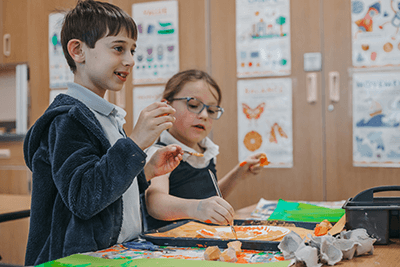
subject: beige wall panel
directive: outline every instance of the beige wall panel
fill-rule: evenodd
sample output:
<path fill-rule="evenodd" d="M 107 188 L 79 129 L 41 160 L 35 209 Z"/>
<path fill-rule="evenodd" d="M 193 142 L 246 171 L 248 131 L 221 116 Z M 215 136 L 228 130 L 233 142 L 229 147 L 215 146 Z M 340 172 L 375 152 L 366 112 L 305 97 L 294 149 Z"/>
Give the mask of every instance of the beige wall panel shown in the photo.
<path fill-rule="evenodd" d="M 306 74 L 303 70 L 303 52 L 320 52 L 319 0 L 310 0 L 306 1 L 291 1 L 291 37 L 292 69 L 293 97 L 294 167 L 289 169 L 265 169 L 257 176 L 241 182 L 227 199 L 236 209 L 258 202 L 261 197 L 268 199 L 275 199 L 282 198 L 288 200 L 323 200 L 323 170 L 321 96 L 315 104 L 307 104 L 306 99 Z M 212 74 L 220 85 L 223 91 L 223 98 L 222 105 L 226 111 L 223 116 L 215 125 L 213 136 L 215 141 L 220 147 L 220 154 L 218 158 L 218 174 L 220 178 L 238 163 L 237 132 L 237 110 L 235 34 L 235 7 L 230 0 L 211 1 L 211 63 Z M 318 75 L 319 87 L 321 83 L 320 75 Z"/>
<path fill-rule="evenodd" d="M 400 168 L 383 168 L 353 167 L 352 148 L 352 105 L 351 100 L 352 90 L 348 69 L 352 67 L 351 11 L 350 1 L 344 0 L 331 1 L 329 0 L 323 0 L 323 6 L 324 18 L 323 22 L 324 38 L 324 73 L 326 88 L 326 103 L 325 107 L 326 119 L 326 140 L 327 200 L 339 200 L 353 197 L 360 192 L 371 187 L 386 185 L 400 185 Z M 329 99 L 329 72 L 338 71 L 340 75 L 340 101 L 337 103 L 333 103 L 334 109 L 331 113 L 327 111 L 327 107 L 331 103 Z M 392 195 L 383 193 L 379 195 Z"/>

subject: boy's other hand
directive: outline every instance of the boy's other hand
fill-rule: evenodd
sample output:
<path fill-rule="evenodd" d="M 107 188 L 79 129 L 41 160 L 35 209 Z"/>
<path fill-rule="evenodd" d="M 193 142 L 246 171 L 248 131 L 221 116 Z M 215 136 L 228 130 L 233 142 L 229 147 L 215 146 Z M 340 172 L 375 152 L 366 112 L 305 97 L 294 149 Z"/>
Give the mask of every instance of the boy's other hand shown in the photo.
<path fill-rule="evenodd" d="M 147 181 L 157 176 L 163 175 L 169 173 L 175 169 L 179 164 L 182 159 L 183 151 L 179 145 L 169 145 L 159 149 L 155 152 L 147 163 L 144 169 Z"/>
<path fill-rule="evenodd" d="M 170 106 L 166 103 L 160 102 L 156 102 L 143 109 L 139 116 L 139 117 L 130 137 L 139 147 L 143 150 L 147 148 L 154 143 L 161 133 L 163 131 L 172 127 L 172 126 L 175 121 L 175 117 L 171 116 L 175 113 L 175 109 Z"/>
<path fill-rule="evenodd" d="M 200 200 L 195 210 L 192 211 L 195 213 L 191 217 L 195 219 L 209 223 L 213 223 L 222 225 L 226 225 L 233 222 L 234 210 L 232 206 L 228 202 L 222 198 L 217 196 L 216 196 L 201 200 Z"/>

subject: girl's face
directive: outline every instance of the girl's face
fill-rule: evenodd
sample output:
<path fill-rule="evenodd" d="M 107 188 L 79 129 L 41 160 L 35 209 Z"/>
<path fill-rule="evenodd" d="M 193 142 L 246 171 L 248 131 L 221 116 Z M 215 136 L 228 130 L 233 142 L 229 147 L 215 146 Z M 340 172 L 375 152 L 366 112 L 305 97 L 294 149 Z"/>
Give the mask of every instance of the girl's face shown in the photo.
<path fill-rule="evenodd" d="M 198 143 L 208 135 L 212 129 L 213 120 L 208 115 L 206 107 L 203 109 L 200 114 L 195 114 L 187 109 L 187 100 L 173 100 L 170 104 L 176 111 L 175 115 L 176 120 L 173 126 L 169 129 L 169 133 L 173 135 L 178 140 L 187 146 L 196 149 Z M 174 98 L 194 97 L 206 105 L 211 105 L 215 106 L 218 105 L 218 95 L 216 90 L 203 80 L 199 80 L 197 81 L 189 82 L 184 85 L 179 93 L 174 96 Z"/>

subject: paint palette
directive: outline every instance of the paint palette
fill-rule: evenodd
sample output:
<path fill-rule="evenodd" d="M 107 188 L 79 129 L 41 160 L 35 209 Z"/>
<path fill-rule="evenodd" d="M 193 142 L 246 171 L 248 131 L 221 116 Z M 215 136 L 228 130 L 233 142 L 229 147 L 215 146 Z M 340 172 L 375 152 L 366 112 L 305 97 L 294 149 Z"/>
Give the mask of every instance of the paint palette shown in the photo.
<path fill-rule="evenodd" d="M 238 239 L 245 240 L 258 240 L 269 241 L 278 239 L 284 236 L 290 232 L 290 230 L 284 227 L 270 226 L 244 225 L 246 226 L 236 226 L 234 227 L 238 237 Z M 214 231 L 203 229 L 196 231 L 197 233 L 205 238 L 228 239 L 234 239 L 233 234 L 230 227 L 216 227 Z"/>

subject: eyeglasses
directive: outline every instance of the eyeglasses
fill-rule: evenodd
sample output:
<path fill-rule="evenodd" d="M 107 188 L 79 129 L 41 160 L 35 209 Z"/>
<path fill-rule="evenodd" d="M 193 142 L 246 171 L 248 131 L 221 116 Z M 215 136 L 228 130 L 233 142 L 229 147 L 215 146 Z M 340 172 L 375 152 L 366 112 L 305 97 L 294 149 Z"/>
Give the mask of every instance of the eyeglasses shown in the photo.
<path fill-rule="evenodd" d="M 199 100 L 195 98 L 191 97 L 186 97 L 182 98 L 174 98 L 169 101 L 180 100 L 186 100 L 187 108 L 190 112 L 197 114 L 200 114 L 203 110 L 205 107 L 210 118 L 215 120 L 219 119 L 222 115 L 224 111 L 224 109 L 218 106 L 208 105 L 205 104 Z"/>

